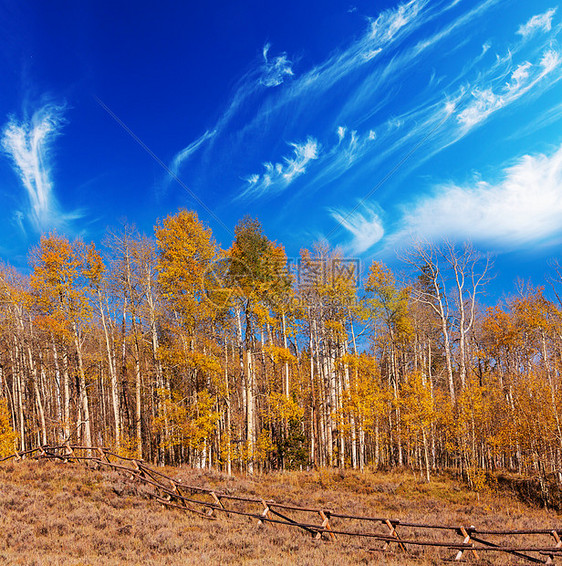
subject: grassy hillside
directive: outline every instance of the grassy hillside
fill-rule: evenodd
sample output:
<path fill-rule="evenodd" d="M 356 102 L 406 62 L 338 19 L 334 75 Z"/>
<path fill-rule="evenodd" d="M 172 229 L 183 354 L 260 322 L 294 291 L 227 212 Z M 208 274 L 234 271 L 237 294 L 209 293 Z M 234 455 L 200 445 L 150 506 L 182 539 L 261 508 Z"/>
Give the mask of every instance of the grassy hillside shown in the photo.
<path fill-rule="evenodd" d="M 367 550 L 382 544 L 358 539 L 350 541 L 340 537 L 338 541 L 315 540 L 300 530 L 274 526 L 258 526 L 254 519 L 222 515 L 214 522 L 190 513 L 163 507 L 149 497 L 148 490 L 115 472 L 97 471 L 82 466 L 45 461 L 6 462 L 0 466 L 0 564 L 53 564 L 70 565 L 147 564 L 164 565 L 209 564 L 377 564 L 434 563 L 440 558 L 453 558 L 454 550 L 426 550 L 404 556 L 400 551 L 389 555 Z M 312 472 L 273 474 L 257 478 L 229 477 L 221 474 L 169 468 L 166 472 L 187 482 L 237 494 L 274 499 L 279 502 L 313 506 L 355 514 L 383 516 L 419 522 L 459 524 L 495 528 L 547 528 L 559 524 L 559 516 L 554 512 L 528 506 L 509 497 L 490 493 L 476 494 L 450 478 L 443 476 L 430 484 L 419 483 L 411 474 Z M 505 564 L 510 561 L 506 555 L 488 554 L 483 563 Z M 542 541 L 550 547 L 553 540 L 545 537 Z M 446 537 L 454 540 L 461 539 L 453 534 Z"/>

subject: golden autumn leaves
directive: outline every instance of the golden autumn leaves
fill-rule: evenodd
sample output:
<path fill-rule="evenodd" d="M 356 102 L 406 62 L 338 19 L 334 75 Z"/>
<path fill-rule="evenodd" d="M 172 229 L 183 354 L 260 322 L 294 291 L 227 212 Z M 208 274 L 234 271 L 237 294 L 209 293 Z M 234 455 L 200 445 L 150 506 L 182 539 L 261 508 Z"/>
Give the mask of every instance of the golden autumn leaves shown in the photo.
<path fill-rule="evenodd" d="M 562 460 L 562 385 L 561 380 L 562 312 L 540 289 L 523 288 L 512 298 L 486 310 L 478 301 L 487 279 L 489 262 L 468 246 L 417 247 L 405 257 L 409 272 L 403 281 L 383 263 L 373 261 L 364 276 L 363 286 L 341 268 L 346 257 L 322 243 L 301 251 L 296 275 L 282 245 L 268 239 L 257 220 L 245 217 L 237 224 L 230 248 L 221 251 L 209 230 L 192 211 L 181 210 L 157 223 L 152 239 L 129 227 L 110 233 L 100 248 L 56 234 L 44 236 L 30 255 L 31 274 L 28 278 L 5 266 L 0 274 L 0 346 L 1 441 L 22 449 L 44 441 L 110 445 L 119 451 L 163 462 L 245 471 L 330 466 L 351 467 L 409 466 L 428 481 L 436 470 L 454 465 L 475 481 L 491 469 L 554 470 Z"/>

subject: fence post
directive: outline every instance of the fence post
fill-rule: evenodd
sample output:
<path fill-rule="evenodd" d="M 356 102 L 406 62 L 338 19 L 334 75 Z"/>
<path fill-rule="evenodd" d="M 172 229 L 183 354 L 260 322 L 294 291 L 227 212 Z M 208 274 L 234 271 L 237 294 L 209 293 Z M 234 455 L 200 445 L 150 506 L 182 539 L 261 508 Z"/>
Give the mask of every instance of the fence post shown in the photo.
<path fill-rule="evenodd" d="M 400 542 L 400 538 L 396 530 L 396 527 L 399 523 L 399 521 L 392 521 L 387 519 L 383 521 L 389 529 L 389 535 L 397 540 L 398 543 L 404 552 L 406 552 L 405 546 Z M 390 541 L 386 541 L 383 547 L 383 551 L 385 551 L 389 548 L 391 543 Z"/>
<path fill-rule="evenodd" d="M 557 531 L 558 530 L 552 530 L 551 533 L 556 543 L 555 547 L 558 548 L 562 548 L 562 541 Z M 547 559 L 546 564 L 554 564 L 554 556 L 552 553 L 550 556 L 549 554 Z"/>
<path fill-rule="evenodd" d="M 223 510 L 225 510 L 227 516 L 230 516 L 228 512 L 224 506 L 220 498 L 218 497 L 214 491 L 211 491 L 210 494 L 212 497 L 216 505 L 220 506 Z"/>
<path fill-rule="evenodd" d="M 260 513 L 261 517 L 266 518 L 270 518 L 270 511 L 269 507 L 266 502 L 262 498 L 261 502 L 264 507 L 264 510 Z M 265 523 L 265 521 L 261 519 L 258 520 L 258 525 L 266 524 Z"/>
<path fill-rule="evenodd" d="M 462 525 L 459 529 L 461 535 L 464 536 L 463 544 L 468 544 L 472 543 L 470 535 L 468 531 L 472 531 L 476 529 L 472 524 L 467 530 Z M 459 561 L 462 557 L 465 550 L 459 550 L 455 557 L 455 561 Z M 479 558 L 477 551 L 471 548 L 471 551 L 476 559 L 478 560 Z"/>
<path fill-rule="evenodd" d="M 74 456 L 74 450 L 68 443 L 64 445 L 65 451 L 66 452 L 65 454 L 64 463 L 68 463 L 70 459 Z"/>
<path fill-rule="evenodd" d="M 328 534 L 331 540 L 336 540 L 336 535 L 332 531 L 329 521 L 329 512 L 325 512 L 324 510 L 320 510 L 319 513 L 323 521 L 321 526 Z M 322 537 L 322 532 L 324 531 L 319 531 L 315 536 L 317 539 Z"/>
<path fill-rule="evenodd" d="M 110 460 L 108 456 L 104 450 L 101 448 L 99 446 L 96 450 L 99 454 L 100 455 L 100 459 L 105 459 L 109 464 L 110 462 Z"/>

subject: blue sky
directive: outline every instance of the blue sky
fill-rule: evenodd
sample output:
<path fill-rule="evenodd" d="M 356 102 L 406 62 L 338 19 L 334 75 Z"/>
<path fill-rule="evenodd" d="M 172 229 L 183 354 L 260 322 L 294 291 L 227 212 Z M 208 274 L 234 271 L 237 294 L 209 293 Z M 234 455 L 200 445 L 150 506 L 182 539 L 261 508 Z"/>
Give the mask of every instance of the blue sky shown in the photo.
<path fill-rule="evenodd" d="M 233 226 L 245 213 L 259 217 L 269 237 L 283 243 L 290 257 L 322 238 L 368 263 L 373 257 L 394 265 L 395 250 L 408 246 L 414 239 L 472 241 L 482 250 L 495 252 L 499 283 L 510 289 L 517 274 L 542 282 L 548 259 L 558 256 L 562 234 L 562 13 L 555 1 L 471 0 L 350 1 L 266 2 L 53 2 L 0 0 L 0 148 L 0 256 L 19 267 L 25 267 L 28 248 L 36 243 L 41 232 L 54 230 L 97 242 L 124 217 L 149 234 L 156 220 L 182 207 L 195 209 L 225 247 L 231 243 Z"/>

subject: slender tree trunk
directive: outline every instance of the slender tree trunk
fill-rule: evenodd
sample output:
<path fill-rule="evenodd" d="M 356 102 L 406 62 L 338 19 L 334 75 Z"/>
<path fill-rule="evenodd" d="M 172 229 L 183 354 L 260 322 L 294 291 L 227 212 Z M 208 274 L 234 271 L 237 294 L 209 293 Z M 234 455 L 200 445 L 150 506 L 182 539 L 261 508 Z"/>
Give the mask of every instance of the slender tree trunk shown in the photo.
<path fill-rule="evenodd" d="M 42 445 L 47 445 L 47 432 L 45 414 L 42 398 L 38 383 L 38 374 L 36 364 L 31 351 L 31 349 L 28 345 L 28 356 L 29 364 L 32 376 L 33 385 L 39 416 L 41 431 L 41 441 Z"/>
<path fill-rule="evenodd" d="M 19 432 L 20 440 L 20 447 L 21 451 L 26 451 L 25 420 L 23 397 L 23 381 L 20 358 L 19 348 L 15 336 L 14 337 L 14 352 L 12 361 L 12 365 L 14 374 L 13 381 L 13 399 L 17 407 L 16 413 L 18 417 Z"/>
<path fill-rule="evenodd" d="M 121 425 L 119 401 L 118 381 L 117 370 L 115 366 L 115 359 L 113 349 L 104 311 L 101 294 L 98 292 L 99 309 L 104 333 L 107 357 L 110 377 L 112 406 L 114 422 L 114 432 L 116 447 L 119 452 L 121 445 Z"/>
<path fill-rule="evenodd" d="M 227 474 L 230 475 L 232 474 L 231 433 L 231 402 L 228 371 L 228 347 L 226 341 L 224 346 L 225 364 L 224 374 L 225 386 L 226 417 L 226 433 L 225 437 L 227 454 L 226 453 L 227 463 Z"/>
<path fill-rule="evenodd" d="M 254 387 L 254 373 L 252 352 L 249 350 L 245 350 L 246 386 L 247 412 L 247 420 L 246 424 L 247 430 L 248 454 L 248 473 L 253 474 L 254 470 L 255 444 L 255 410 Z"/>
<path fill-rule="evenodd" d="M 92 446 L 92 440 L 90 414 L 88 396 L 85 373 L 83 363 L 82 348 L 76 322 L 71 323 L 73 327 L 75 346 L 78 358 L 79 374 L 80 398 L 80 404 L 83 421 L 83 437 L 85 446 L 90 447 Z"/>
<path fill-rule="evenodd" d="M 63 375 L 64 397 L 64 426 L 65 442 L 69 442 L 71 435 L 71 425 L 70 402 L 70 378 L 68 364 L 68 355 L 65 347 L 63 354 Z"/>
<path fill-rule="evenodd" d="M 138 337 L 135 331 L 135 339 L 134 343 L 135 347 L 135 427 L 137 451 L 139 457 L 142 458 L 143 456 L 142 421 L 142 380 L 140 356 L 140 347 L 138 341 Z"/>
<path fill-rule="evenodd" d="M 430 464 L 428 444 L 427 436 L 426 432 L 425 427 L 422 427 L 422 431 L 423 447 L 424 452 L 425 474 L 425 478 L 428 483 L 430 482 Z"/>

